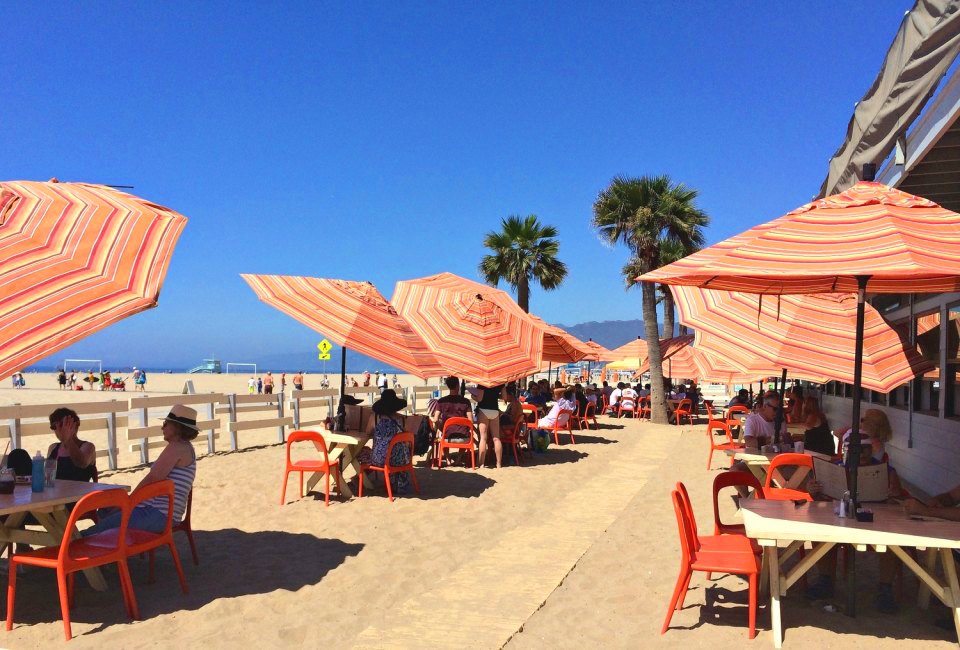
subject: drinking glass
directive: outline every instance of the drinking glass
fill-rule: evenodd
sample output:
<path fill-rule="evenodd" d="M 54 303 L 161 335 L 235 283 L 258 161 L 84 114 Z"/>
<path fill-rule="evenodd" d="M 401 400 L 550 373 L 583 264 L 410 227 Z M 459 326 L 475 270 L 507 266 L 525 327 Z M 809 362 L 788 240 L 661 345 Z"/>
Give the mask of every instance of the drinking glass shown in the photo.
<path fill-rule="evenodd" d="M 51 488 L 55 487 L 55 481 L 58 464 L 57 458 L 48 458 L 45 462 L 44 470 L 45 484 L 45 488 Z"/>

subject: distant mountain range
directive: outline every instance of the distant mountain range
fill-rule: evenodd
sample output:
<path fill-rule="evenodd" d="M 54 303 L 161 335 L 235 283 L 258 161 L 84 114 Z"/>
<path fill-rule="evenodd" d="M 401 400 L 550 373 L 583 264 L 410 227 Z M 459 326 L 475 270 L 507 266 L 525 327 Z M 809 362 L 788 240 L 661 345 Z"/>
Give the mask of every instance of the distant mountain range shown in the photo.
<path fill-rule="evenodd" d="M 570 326 L 561 324 L 555 325 L 584 341 L 591 339 L 595 342 L 609 349 L 617 348 L 639 337 L 645 337 L 644 321 L 639 319 L 629 320 L 593 321 Z M 662 332 L 662 325 L 658 325 L 658 330 Z"/>

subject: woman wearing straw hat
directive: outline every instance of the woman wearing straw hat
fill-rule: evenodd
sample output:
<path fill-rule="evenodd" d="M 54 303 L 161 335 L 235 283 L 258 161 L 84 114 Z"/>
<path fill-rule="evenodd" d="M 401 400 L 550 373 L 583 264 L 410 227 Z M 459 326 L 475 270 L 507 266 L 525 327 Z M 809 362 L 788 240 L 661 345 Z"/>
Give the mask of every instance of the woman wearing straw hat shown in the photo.
<path fill-rule="evenodd" d="M 368 420 L 366 431 L 373 434 L 373 449 L 364 448 L 358 457 L 361 463 L 384 466 L 389 445 L 393 437 L 404 430 L 403 418 L 398 412 L 407 407 L 407 401 L 397 396 L 394 390 L 389 388 L 382 391 L 381 398 L 372 404 L 373 413 Z M 390 463 L 395 466 L 411 464 L 410 448 L 404 444 L 394 446 Z M 404 472 L 390 475 L 393 491 L 403 493 L 409 489 L 409 474 Z"/>
<path fill-rule="evenodd" d="M 174 405 L 163 421 L 162 428 L 163 436 L 167 444 L 151 467 L 150 472 L 141 480 L 136 489 L 167 479 L 172 480 L 174 485 L 174 505 L 173 520 L 175 524 L 180 522 L 186 509 L 186 503 L 196 475 L 196 455 L 191 441 L 198 436 L 197 411 L 184 405 Z M 140 504 L 130 513 L 129 528 L 162 533 L 166 525 L 168 502 L 167 497 L 156 497 Z M 113 513 L 102 517 L 97 524 L 82 533 L 86 535 L 120 526 L 120 513 Z"/>

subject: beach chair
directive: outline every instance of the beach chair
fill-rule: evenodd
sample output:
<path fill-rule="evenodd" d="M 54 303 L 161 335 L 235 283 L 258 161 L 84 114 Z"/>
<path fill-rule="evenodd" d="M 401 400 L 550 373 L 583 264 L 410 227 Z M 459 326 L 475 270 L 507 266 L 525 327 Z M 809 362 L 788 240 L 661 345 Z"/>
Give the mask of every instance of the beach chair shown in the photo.
<path fill-rule="evenodd" d="M 698 535 L 691 505 L 683 483 L 677 483 L 678 489 L 672 491 L 671 496 L 678 524 L 681 552 L 681 568 L 660 634 L 667 632 L 674 612 L 682 607 L 693 571 L 727 573 L 747 576 L 749 583 L 748 637 L 755 638 L 758 583 L 761 561 L 754 551 L 749 538 L 737 534 L 702 536 Z"/>
<path fill-rule="evenodd" d="M 708 454 L 707 470 L 710 470 L 714 453 L 718 451 L 736 450 L 743 448 L 743 444 L 734 441 L 728 424 L 724 421 L 712 420 L 708 420 L 707 427 L 707 434 L 710 447 Z M 715 431 L 721 431 L 725 434 L 725 438 L 720 438 L 726 442 L 717 443 L 716 439 Z M 730 456 L 730 466 L 734 461 L 734 457 Z"/>
<path fill-rule="evenodd" d="M 618 402 L 617 409 L 617 417 L 619 418 L 623 417 L 623 413 L 627 413 L 628 417 L 636 417 L 636 404 L 632 398 L 625 398 L 621 397 Z"/>
<path fill-rule="evenodd" d="M 464 417 L 452 417 L 445 420 L 441 434 L 437 440 L 437 451 L 435 455 L 437 469 L 442 467 L 443 456 L 446 449 L 453 449 L 470 450 L 471 468 L 476 469 L 475 446 L 473 435 L 474 427 L 471 419 Z M 469 432 L 467 440 L 460 442 L 448 439 L 448 429 L 452 426 L 456 426 L 467 427 Z"/>
<path fill-rule="evenodd" d="M 650 397 L 648 396 L 638 398 L 638 406 L 636 416 L 638 418 L 643 418 L 650 419 L 652 413 Z"/>
<path fill-rule="evenodd" d="M 520 443 L 522 435 L 520 431 L 524 430 L 524 422 L 518 422 L 508 426 L 501 426 L 500 435 L 501 443 L 505 448 L 509 446 L 513 451 L 517 465 L 521 467 L 521 456 Z"/>
<path fill-rule="evenodd" d="M 729 524 L 721 521 L 719 511 L 719 493 L 722 489 L 730 487 L 745 487 L 753 490 L 754 498 L 764 499 L 763 488 L 757 478 L 749 472 L 737 471 L 725 471 L 718 474 L 714 479 L 712 491 L 713 495 L 714 531 L 714 535 L 729 534 L 738 534 L 745 535 L 745 527 L 742 523 L 738 524 Z"/>
<path fill-rule="evenodd" d="M 130 500 L 122 489 L 107 489 L 88 494 L 79 500 L 69 516 L 61 545 L 10 555 L 6 631 L 12 630 L 16 592 L 17 570 L 20 565 L 56 570 L 57 580 L 65 637 L 68 642 L 73 637 L 69 611 L 73 601 L 75 572 L 114 563 L 118 566 L 122 594 L 127 612 L 132 620 L 139 616 L 127 563 L 126 535 L 130 511 Z M 72 539 L 77 521 L 87 513 L 100 508 L 118 508 L 121 513 L 121 523 L 118 529 L 83 538 Z"/>
<path fill-rule="evenodd" d="M 331 473 L 336 477 L 339 467 L 336 463 L 331 463 L 328 456 L 327 445 L 322 435 L 318 432 L 298 430 L 293 432 L 287 437 L 286 446 L 286 465 L 283 478 L 283 484 L 280 503 L 281 507 L 285 502 L 285 494 L 290 472 L 298 472 L 300 476 L 300 489 L 298 498 L 302 498 L 303 492 L 304 472 L 315 473 L 320 472 L 326 474 L 325 499 L 325 506 L 329 506 L 330 486 Z M 302 460 L 292 463 L 291 456 L 291 448 L 293 444 L 298 442 L 312 442 L 318 450 L 322 451 L 323 460 Z M 335 479 L 336 490 L 340 495 L 340 481 Z"/>
<path fill-rule="evenodd" d="M 800 453 L 784 453 L 776 456 L 771 462 L 767 469 L 766 480 L 764 486 L 764 495 L 766 499 L 775 500 L 800 500 L 813 501 L 812 497 L 807 491 L 791 488 L 774 486 L 775 474 L 787 467 L 794 467 L 796 471 L 813 470 L 813 460 L 812 456 Z"/>
<path fill-rule="evenodd" d="M 413 464 L 413 458 L 414 436 L 412 432 L 402 432 L 393 436 L 388 445 L 384 464 L 380 466 L 372 464 L 361 464 L 360 471 L 358 497 L 363 497 L 364 474 L 370 471 L 383 473 L 387 494 L 390 502 L 394 501 L 390 475 L 397 473 L 409 473 L 416 493 L 419 494 L 419 487 Z M 394 466 L 391 460 L 394 447 L 399 444 L 405 444 L 409 446 L 410 454 L 410 462 L 404 465 Z"/>
<path fill-rule="evenodd" d="M 684 418 L 689 419 L 689 424 L 693 425 L 694 421 L 693 408 L 691 399 L 683 399 L 678 403 L 677 407 L 674 411 L 675 423 L 679 426 Z"/>
<path fill-rule="evenodd" d="M 738 442 L 742 439 L 743 429 L 743 423 L 739 415 L 748 415 L 752 412 L 747 406 L 739 405 L 735 405 L 728 409 L 726 418 L 727 424 L 730 426 L 732 434 L 736 430 Z"/>
<path fill-rule="evenodd" d="M 192 557 L 194 565 L 199 565 L 198 553 L 193 535 L 191 521 L 193 488 L 192 487 L 188 495 L 186 508 L 184 516 L 181 522 L 173 526 L 173 532 L 183 532 L 186 534 L 191 550 Z"/>
<path fill-rule="evenodd" d="M 558 412 L 557 418 L 550 430 L 553 434 L 555 444 L 559 446 L 559 435 L 560 431 L 564 431 L 568 433 L 570 437 L 570 444 L 575 444 L 575 440 L 571 424 L 571 420 L 573 416 L 573 410 L 563 409 Z"/>

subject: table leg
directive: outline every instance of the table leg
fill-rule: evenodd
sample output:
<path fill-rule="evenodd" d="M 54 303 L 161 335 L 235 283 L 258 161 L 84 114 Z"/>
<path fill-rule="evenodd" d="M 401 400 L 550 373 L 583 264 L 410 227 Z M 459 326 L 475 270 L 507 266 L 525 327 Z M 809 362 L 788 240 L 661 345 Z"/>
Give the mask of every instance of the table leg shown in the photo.
<path fill-rule="evenodd" d="M 918 596 L 918 607 L 924 610 L 928 609 L 931 592 L 929 587 L 921 580 Z M 937 559 L 937 549 L 932 548 L 928 548 L 925 553 L 925 567 L 929 575 L 933 575 Z"/>
<path fill-rule="evenodd" d="M 38 512 L 33 513 L 35 517 L 44 527 L 56 541 L 55 544 L 62 541 L 68 520 L 65 509 L 59 509 L 48 513 Z M 101 571 L 97 566 L 83 571 L 86 578 L 91 587 L 97 591 L 107 591 L 107 583 Z M 78 530 L 72 530 L 71 539 L 78 539 L 80 536 Z"/>
<path fill-rule="evenodd" d="M 949 602 L 945 604 L 952 610 L 952 616 L 958 636 L 960 638 L 960 585 L 958 585 L 958 578 L 953 554 L 950 549 L 941 549 L 940 554 L 944 569 L 944 573 L 949 591 Z"/>
<path fill-rule="evenodd" d="M 1 531 L 5 539 L 9 539 L 6 535 L 7 531 L 21 528 L 22 523 L 28 512 L 22 511 L 13 513 L 0 525 L 0 533 Z M 0 544 L 0 557 L 3 553 L 13 542 L 11 541 L 5 541 Z"/>
<path fill-rule="evenodd" d="M 775 546 L 768 546 L 764 548 L 764 554 L 768 556 L 769 582 L 771 601 L 771 626 L 774 637 L 774 644 L 775 648 L 782 648 L 782 634 L 780 604 L 780 572 L 778 554 L 778 548 Z"/>

